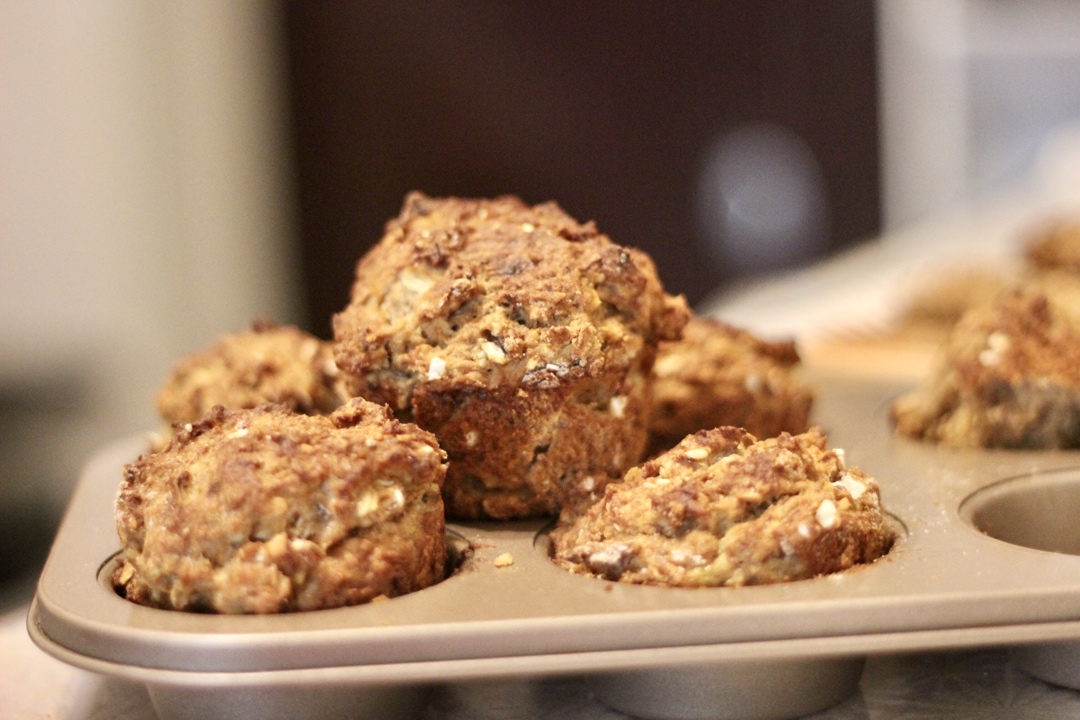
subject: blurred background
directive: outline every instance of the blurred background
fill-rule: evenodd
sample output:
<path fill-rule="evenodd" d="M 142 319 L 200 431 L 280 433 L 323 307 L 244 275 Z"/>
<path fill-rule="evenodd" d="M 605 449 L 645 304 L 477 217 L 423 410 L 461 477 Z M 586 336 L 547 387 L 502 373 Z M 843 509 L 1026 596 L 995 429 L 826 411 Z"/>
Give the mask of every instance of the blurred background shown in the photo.
<path fill-rule="evenodd" d="M 700 304 L 717 292 L 829 257 L 874 238 L 1029 181 L 1032 171 L 1080 119 L 1080 3 L 1062 0 L 918 0 L 690 3 L 613 2 L 327 3 L 280 2 L 0 0 L 0 586 L 24 591 L 42 559 L 83 461 L 106 442 L 156 427 L 152 396 L 177 358 L 266 316 L 329 337 L 331 315 L 345 305 L 354 262 L 378 237 L 408 190 L 479 197 L 512 192 L 533 203 L 552 199 L 620 242 L 650 251 L 669 290 Z"/>

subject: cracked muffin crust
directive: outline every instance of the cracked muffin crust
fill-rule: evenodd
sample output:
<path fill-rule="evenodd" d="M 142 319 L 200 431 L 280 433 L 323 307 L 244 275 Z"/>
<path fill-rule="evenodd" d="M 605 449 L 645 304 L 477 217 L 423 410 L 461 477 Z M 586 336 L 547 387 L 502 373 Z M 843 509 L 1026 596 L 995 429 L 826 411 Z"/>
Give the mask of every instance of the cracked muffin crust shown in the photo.
<path fill-rule="evenodd" d="M 671 450 L 626 473 L 624 481 L 607 485 L 602 498 L 583 515 L 552 532 L 554 561 L 570 572 L 629 583 L 690 587 L 738 586 L 793 581 L 841 571 L 879 558 L 891 547 L 894 537 L 885 525 L 877 482 L 854 467 L 846 467 L 842 450 L 827 449 L 825 435 L 817 427 L 797 436 L 786 433 L 760 442 L 740 428 L 722 427 L 690 435 Z"/>
<path fill-rule="evenodd" d="M 337 369 L 334 362 L 332 345 L 291 326 L 277 326 L 268 322 L 256 322 L 251 330 L 223 336 L 210 348 L 179 360 L 155 398 L 159 414 L 168 423 L 190 423 L 201 418 L 217 405 L 235 409 L 252 408 L 264 403 L 281 403 L 298 412 L 309 414 L 328 414 L 345 401 L 337 386 Z"/>
<path fill-rule="evenodd" d="M 659 340 L 676 338 L 689 314 L 684 299 L 665 294 L 651 260 L 642 252 L 616 245 L 591 223 L 579 223 L 553 203 L 530 206 L 510 195 L 490 200 L 434 199 L 415 192 L 407 197 L 400 216 L 388 223 L 383 239 L 359 261 L 349 305 L 334 318 L 335 358 L 352 394 L 389 404 L 399 416 L 435 433 L 450 460 L 444 492 L 448 513 L 456 517 L 505 519 L 558 513 L 567 488 L 590 476 L 620 475 L 639 460 L 645 448 L 650 372 Z"/>
<path fill-rule="evenodd" d="M 800 359 L 793 341 L 771 342 L 712 318 L 693 316 L 684 329 L 681 340 L 661 342 L 654 367 L 653 399 L 649 418 L 650 456 L 671 448 L 687 435 L 698 431 L 727 425 L 743 428 L 758 438 L 773 437 L 782 432 L 801 433 L 808 429 L 814 393 L 794 375 Z"/>
<path fill-rule="evenodd" d="M 165 450 L 143 456 L 125 467 L 116 502 L 117 527 L 123 551 L 112 581 L 129 600 L 158 608 L 236 614 L 258 614 L 319 609 L 358 604 L 422 589 L 443 579 L 447 553 L 441 485 L 445 472 L 444 456 L 432 434 L 395 420 L 386 408 L 356 398 L 327 417 L 295 414 L 280 404 L 236 411 L 218 407 L 201 420 L 182 426 Z"/>
<path fill-rule="evenodd" d="M 1074 312 L 1055 304 L 1046 293 L 1030 290 L 1016 290 L 1003 293 L 993 305 L 972 310 L 961 318 L 943 346 L 934 368 L 919 387 L 896 400 L 890 410 L 890 418 L 898 434 L 955 447 L 987 447 L 1039 449 L 1080 447 L 1080 324 Z"/>

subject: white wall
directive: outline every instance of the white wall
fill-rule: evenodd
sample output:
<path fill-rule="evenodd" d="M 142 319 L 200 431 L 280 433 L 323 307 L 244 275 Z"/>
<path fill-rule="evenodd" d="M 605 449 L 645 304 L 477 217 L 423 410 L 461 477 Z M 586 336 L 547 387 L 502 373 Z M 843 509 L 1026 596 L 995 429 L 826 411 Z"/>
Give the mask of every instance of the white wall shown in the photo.
<path fill-rule="evenodd" d="M 52 463 L 59 478 L 42 488 L 5 475 L 0 500 L 45 494 L 61 503 L 72 481 L 70 468 L 103 441 L 155 426 L 152 396 L 176 357 L 209 343 L 220 333 L 245 327 L 256 314 L 291 322 L 300 317 L 291 250 L 293 232 L 284 137 L 280 41 L 272 2 L 242 1 L 0 0 L 0 396 L 21 396 L 25 421 L 7 416 L 3 426 L 28 436 L 13 446 L 26 452 L 3 462 Z M 34 399 L 53 404 L 51 411 L 34 412 Z M 37 431 L 53 435 L 46 444 Z"/>
<path fill-rule="evenodd" d="M 1080 116 L 1080 4 L 1074 0 L 1026 0 L 1017 3 L 998 0 L 877 0 L 884 223 L 887 229 L 932 218 L 960 204 L 982 202 L 1000 193 L 1033 190 L 1025 187 L 1044 170 L 1045 162 L 1062 165 L 1045 152 L 1065 136 L 1075 136 Z"/>

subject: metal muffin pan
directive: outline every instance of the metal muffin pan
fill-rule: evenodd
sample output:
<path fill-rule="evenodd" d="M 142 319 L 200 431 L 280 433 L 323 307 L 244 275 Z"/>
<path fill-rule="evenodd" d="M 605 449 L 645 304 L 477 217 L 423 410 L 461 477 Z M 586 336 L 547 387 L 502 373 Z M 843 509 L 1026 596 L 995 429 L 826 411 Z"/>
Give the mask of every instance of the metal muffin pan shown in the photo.
<path fill-rule="evenodd" d="M 891 384 L 823 376 L 810 378 L 819 392 L 814 421 L 828 431 L 830 446 L 845 448 L 847 460 L 877 479 L 900 536 L 890 554 L 874 564 L 832 576 L 771 586 L 701 589 L 632 586 L 572 575 L 549 562 L 544 522 L 453 523 L 448 527 L 455 544 L 472 546 L 457 572 L 437 586 L 387 601 L 349 608 L 269 616 L 223 616 L 180 613 L 137 606 L 115 595 L 107 579 L 118 545 L 112 511 L 122 467 L 143 449 L 139 438 L 105 449 L 86 466 L 42 574 L 27 622 L 36 644 L 62 661 L 100 674 L 144 682 L 161 720 L 218 717 L 247 718 L 408 718 L 423 712 L 429 690 L 443 683 L 572 675 L 586 676 L 599 699 L 617 710 L 648 718 L 790 718 L 824 709 L 856 691 L 864 658 L 873 654 L 995 645 L 1025 646 L 1017 655 L 1029 672 L 1055 683 L 1080 688 L 1080 552 L 1080 530 L 1072 519 L 1080 516 L 1080 454 L 1069 452 L 950 451 L 894 437 L 886 421 L 887 402 L 904 388 Z"/>

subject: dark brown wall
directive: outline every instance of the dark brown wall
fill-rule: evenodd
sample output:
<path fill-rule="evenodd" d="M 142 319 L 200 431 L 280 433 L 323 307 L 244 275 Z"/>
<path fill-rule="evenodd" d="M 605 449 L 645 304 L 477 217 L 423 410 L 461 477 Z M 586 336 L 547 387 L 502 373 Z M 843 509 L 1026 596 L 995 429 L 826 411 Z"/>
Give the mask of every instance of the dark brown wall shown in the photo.
<path fill-rule="evenodd" d="M 860 0 L 833 2 L 631 2 L 285 2 L 289 53 L 300 222 L 312 331 L 327 336 L 330 316 L 346 304 L 354 261 L 380 236 L 383 223 L 398 211 L 405 192 L 416 188 L 432 195 L 487 196 L 514 192 L 530 203 L 554 199 L 579 220 L 592 219 L 616 241 L 651 252 L 669 289 L 695 301 L 736 275 L 736 270 L 709 249 L 694 202 L 705 152 L 722 134 L 746 123 L 774 122 L 793 130 L 809 146 L 823 173 L 829 221 L 825 251 L 834 250 L 875 233 L 879 224 L 873 4 Z"/>

